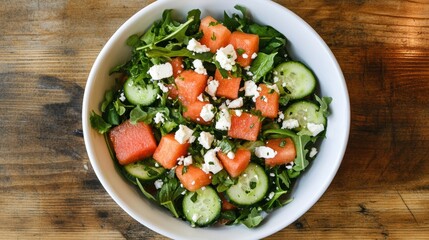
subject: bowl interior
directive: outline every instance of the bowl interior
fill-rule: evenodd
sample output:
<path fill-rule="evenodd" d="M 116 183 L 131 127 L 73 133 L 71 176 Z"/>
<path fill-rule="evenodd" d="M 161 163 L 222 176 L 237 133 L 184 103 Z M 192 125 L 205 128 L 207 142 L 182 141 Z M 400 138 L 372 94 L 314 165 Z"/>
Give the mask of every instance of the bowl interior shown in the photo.
<path fill-rule="evenodd" d="M 206 239 L 259 239 L 275 233 L 293 222 L 305 213 L 318 200 L 328 187 L 335 175 L 341 162 L 347 143 L 349 131 L 350 117 L 349 101 L 346 84 L 340 68 L 331 51 L 315 31 L 299 17 L 285 8 L 271 1 L 265 0 L 209 0 L 201 1 L 183 0 L 179 1 L 169 0 L 158 0 L 137 13 L 121 26 L 104 47 L 97 58 L 90 73 L 84 95 L 82 119 L 85 143 L 90 160 L 96 174 L 103 186 L 110 195 L 128 214 L 141 223 L 155 231 L 168 237 L 176 239 L 201 239 L 201 235 Z M 289 204 L 269 214 L 266 219 L 264 224 L 255 229 L 249 229 L 243 226 L 199 228 L 192 228 L 186 223 L 173 217 L 166 211 L 149 202 L 132 186 L 125 181 L 116 170 L 110 156 L 103 137 L 90 127 L 89 116 L 92 111 L 98 112 L 99 105 L 103 99 L 105 91 L 111 88 L 114 82 L 112 77 L 108 75 L 110 68 L 127 60 L 130 55 L 130 49 L 124 44 L 129 35 L 144 32 L 152 22 L 159 19 L 164 9 L 175 9 L 178 17 L 184 18 L 189 10 L 196 8 L 202 10 L 202 16 L 210 15 L 222 20 L 225 9 L 228 13 L 237 12 L 233 7 L 238 4 L 244 6 L 249 10 L 254 21 L 272 26 L 284 34 L 289 39 L 289 51 L 295 59 L 302 61 L 312 69 L 318 78 L 323 96 L 329 96 L 333 98 L 330 108 L 332 113 L 329 117 L 326 138 L 321 144 L 317 158 L 300 178 L 292 194 L 294 200 Z"/>

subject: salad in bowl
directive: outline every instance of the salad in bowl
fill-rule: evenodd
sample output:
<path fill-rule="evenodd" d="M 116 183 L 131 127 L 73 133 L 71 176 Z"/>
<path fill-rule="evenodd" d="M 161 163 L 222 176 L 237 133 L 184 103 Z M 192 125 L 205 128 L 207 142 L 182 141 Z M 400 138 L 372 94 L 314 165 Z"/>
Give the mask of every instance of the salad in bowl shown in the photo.
<path fill-rule="evenodd" d="M 253 20 L 251 11 L 243 5 L 234 5 L 234 9 L 225 9 L 223 15 L 212 15 L 197 8 L 189 9 L 181 19 L 175 9 L 166 9 L 149 26 L 127 36 L 124 42 L 130 50 L 130 56 L 108 69 L 110 87 L 105 90 L 97 108 L 90 109 L 86 117 L 93 131 L 102 136 L 116 173 L 144 199 L 144 204 L 157 205 L 172 218 L 180 220 L 194 229 L 218 228 L 223 225 L 241 225 L 249 229 L 262 227 L 271 214 L 295 201 L 294 192 L 301 177 L 317 159 L 318 154 L 323 148 L 330 121 L 330 105 L 336 98 L 323 94 L 324 87 L 311 65 L 293 57 L 290 50 L 288 37 L 274 27 Z"/>

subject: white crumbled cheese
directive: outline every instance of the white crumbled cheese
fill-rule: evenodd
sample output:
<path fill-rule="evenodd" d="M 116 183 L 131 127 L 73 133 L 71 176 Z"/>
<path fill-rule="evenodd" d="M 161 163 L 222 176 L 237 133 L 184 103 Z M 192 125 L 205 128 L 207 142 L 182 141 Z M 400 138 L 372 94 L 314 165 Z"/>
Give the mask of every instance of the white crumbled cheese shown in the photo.
<path fill-rule="evenodd" d="M 266 96 L 261 96 L 261 100 L 265 102 L 266 104 L 268 102 L 268 98 L 264 97 Z"/>
<path fill-rule="evenodd" d="M 184 125 L 180 124 L 182 125 L 179 125 L 179 129 L 175 132 L 175 139 L 181 144 L 183 144 L 187 142 L 191 137 L 193 133 L 193 130 Z"/>
<path fill-rule="evenodd" d="M 239 117 L 242 115 L 242 110 L 235 110 L 235 115 Z"/>
<path fill-rule="evenodd" d="M 154 120 L 155 124 L 162 123 L 166 122 L 165 121 L 164 114 L 160 112 L 157 112 L 154 118 Z"/>
<path fill-rule="evenodd" d="M 274 192 L 270 192 L 268 196 L 269 201 L 270 200 L 274 197 L 275 193 Z"/>
<path fill-rule="evenodd" d="M 286 169 L 292 169 L 294 165 L 294 162 L 289 162 L 291 163 L 286 164 Z"/>
<path fill-rule="evenodd" d="M 205 121 L 207 122 L 212 120 L 213 119 L 215 115 L 213 111 L 214 107 L 212 104 L 208 104 L 204 105 L 200 113 L 200 117 Z"/>
<path fill-rule="evenodd" d="M 244 83 L 245 96 L 253 96 L 253 101 L 256 101 L 256 99 L 259 95 L 258 88 L 255 82 L 250 80 L 249 80 Z"/>
<path fill-rule="evenodd" d="M 199 74 L 206 75 L 207 75 L 207 71 L 203 65 L 203 63 L 200 59 L 196 59 L 193 61 L 193 65 L 195 69 L 195 72 Z"/>
<path fill-rule="evenodd" d="M 119 99 L 122 103 L 123 102 L 127 99 L 126 98 L 124 94 L 124 92 L 121 92 Z"/>
<path fill-rule="evenodd" d="M 192 221 L 195 222 L 199 219 L 199 215 L 196 213 L 195 212 L 192 216 Z"/>
<path fill-rule="evenodd" d="M 156 99 L 161 99 L 163 97 L 159 94 L 157 94 Z"/>
<path fill-rule="evenodd" d="M 191 165 L 193 163 L 193 159 L 191 155 L 190 155 L 186 157 L 182 156 L 177 159 L 178 165 L 182 165 L 187 166 Z"/>
<path fill-rule="evenodd" d="M 275 173 L 270 172 L 272 173 L 268 174 L 272 177 L 275 177 Z"/>
<path fill-rule="evenodd" d="M 227 157 L 230 159 L 234 159 L 235 157 L 235 153 L 231 151 L 227 153 Z"/>
<path fill-rule="evenodd" d="M 284 129 L 293 129 L 299 127 L 299 123 L 298 120 L 294 119 L 288 119 L 283 121 L 282 126 L 281 128 Z"/>
<path fill-rule="evenodd" d="M 208 52 L 211 50 L 207 46 L 202 44 L 195 39 L 193 38 L 190 40 L 189 41 L 187 47 L 188 50 L 193 52 L 198 53 Z"/>
<path fill-rule="evenodd" d="M 312 158 L 315 156 L 316 156 L 316 155 L 318 152 L 316 148 L 314 147 L 312 147 L 309 154 L 309 157 Z"/>
<path fill-rule="evenodd" d="M 284 116 L 285 117 L 283 112 L 281 111 L 278 112 L 278 117 L 277 121 L 280 122 L 282 122 L 284 120 Z"/>
<path fill-rule="evenodd" d="M 255 52 L 251 55 L 251 59 L 255 59 L 257 57 L 257 53 Z"/>
<path fill-rule="evenodd" d="M 158 82 L 160 83 L 157 83 L 157 84 L 161 91 L 165 93 L 169 91 L 168 87 L 167 87 L 162 83 Z"/>
<path fill-rule="evenodd" d="M 189 139 L 188 141 L 189 143 L 193 143 L 196 139 L 196 137 L 192 135 Z"/>
<path fill-rule="evenodd" d="M 243 106 L 243 99 L 244 98 L 240 97 L 234 100 L 229 102 L 228 104 L 228 108 L 239 108 Z"/>
<path fill-rule="evenodd" d="M 152 80 L 159 80 L 170 77 L 173 75 L 173 69 L 171 63 L 167 62 L 167 63 L 160 64 L 152 66 L 149 70 L 148 72 L 151 76 Z"/>
<path fill-rule="evenodd" d="M 277 154 L 277 152 L 273 149 L 269 147 L 264 146 L 260 146 L 255 148 L 255 155 L 260 158 L 271 159 L 269 158 L 274 158 Z"/>
<path fill-rule="evenodd" d="M 214 135 L 213 135 L 208 132 L 203 131 L 202 133 L 201 131 L 199 138 L 198 136 L 198 141 L 200 145 L 201 145 L 206 149 L 210 149 L 211 145 L 212 144 L 214 139 Z"/>
<path fill-rule="evenodd" d="M 246 74 L 251 77 L 253 76 L 253 73 L 251 71 L 247 71 Z"/>
<path fill-rule="evenodd" d="M 202 103 L 204 101 L 202 92 L 197 98 L 197 100 L 201 101 Z"/>
<path fill-rule="evenodd" d="M 163 184 L 163 183 L 162 179 L 157 179 L 154 183 L 156 189 L 158 189 L 162 188 Z"/>
<path fill-rule="evenodd" d="M 225 47 L 223 47 L 217 50 L 215 58 L 215 60 L 219 62 L 220 66 L 224 69 L 228 71 L 231 71 L 236 62 L 234 61 L 237 59 L 237 55 L 232 44 L 230 44 Z"/>
<path fill-rule="evenodd" d="M 272 85 L 267 85 L 268 88 L 274 90 L 275 92 L 280 93 L 279 89 L 277 85 L 278 84 L 274 84 Z"/>
<path fill-rule="evenodd" d="M 244 69 L 244 70 L 249 71 L 251 67 L 250 64 L 248 67 L 247 65 Z"/>
<path fill-rule="evenodd" d="M 223 168 L 223 167 L 219 160 L 216 156 L 216 151 L 215 149 L 211 149 L 207 151 L 203 158 L 204 158 L 204 162 L 202 165 L 202 170 L 207 173 L 211 172 L 211 173 L 215 174 L 222 170 Z"/>
<path fill-rule="evenodd" d="M 219 110 L 219 117 L 215 125 L 215 128 L 219 130 L 229 130 L 231 126 L 231 117 L 229 113 L 228 109 L 224 108 Z"/>
<path fill-rule="evenodd" d="M 216 92 L 218 87 L 219 87 L 219 81 L 215 80 L 210 80 L 212 81 L 209 81 L 206 88 L 205 87 L 205 92 L 210 95 L 210 96 L 215 97 Z"/>
<path fill-rule="evenodd" d="M 275 84 L 276 83 L 279 81 L 279 77 L 278 76 L 274 76 L 273 80 Z"/>
<path fill-rule="evenodd" d="M 312 136 L 316 136 L 317 135 L 324 130 L 324 125 L 322 124 L 307 123 L 307 128 L 312 134 Z"/>
<path fill-rule="evenodd" d="M 247 59 L 249 57 L 248 54 L 245 53 L 241 55 L 243 59 Z"/>

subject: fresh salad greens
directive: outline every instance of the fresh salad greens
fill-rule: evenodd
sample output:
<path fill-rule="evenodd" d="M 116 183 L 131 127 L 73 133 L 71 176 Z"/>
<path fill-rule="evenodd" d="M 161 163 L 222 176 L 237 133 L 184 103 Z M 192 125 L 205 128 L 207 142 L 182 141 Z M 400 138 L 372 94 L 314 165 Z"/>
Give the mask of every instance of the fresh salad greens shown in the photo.
<path fill-rule="evenodd" d="M 113 158 L 123 176 L 140 190 L 145 197 L 169 210 L 174 217 L 183 219 L 195 227 L 202 227 L 214 224 L 244 224 L 251 229 L 263 223 L 264 215 L 292 201 L 290 192 L 296 179 L 302 174 L 317 154 L 319 143 L 325 136 L 331 98 L 317 96 L 317 78 L 306 65 L 291 58 L 287 51 L 287 38 L 272 27 L 253 22 L 248 11 L 243 6 L 236 6 L 237 13 L 229 14 L 225 11 L 222 22 L 208 16 L 203 17 L 198 9 L 191 10 L 182 22 L 173 18 L 173 9 L 165 10 L 160 20 L 153 23 L 144 33 L 130 36 L 126 43 L 132 50 L 132 56 L 127 62 L 111 69 L 110 74 L 116 75 L 116 86 L 107 92 L 100 106 L 101 115 L 93 111 L 90 118 L 91 126 L 105 136 Z"/>

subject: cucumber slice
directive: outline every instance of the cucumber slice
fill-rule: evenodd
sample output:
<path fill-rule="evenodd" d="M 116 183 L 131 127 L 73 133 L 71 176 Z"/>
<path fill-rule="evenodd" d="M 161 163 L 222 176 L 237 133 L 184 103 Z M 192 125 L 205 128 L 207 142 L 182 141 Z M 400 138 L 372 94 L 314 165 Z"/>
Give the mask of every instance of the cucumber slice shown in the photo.
<path fill-rule="evenodd" d="M 275 76 L 277 76 L 282 85 L 286 91 L 286 95 L 293 99 L 298 99 L 303 98 L 313 93 L 316 87 L 317 82 L 315 77 L 311 70 L 304 65 L 303 63 L 294 61 L 289 61 L 281 64 L 277 66 L 274 70 Z"/>
<path fill-rule="evenodd" d="M 244 171 L 238 178 L 237 183 L 229 188 L 226 192 L 227 197 L 229 198 L 231 202 L 239 206 L 247 206 L 252 205 L 262 200 L 265 196 L 268 190 L 268 178 L 263 168 L 255 163 L 250 163 Z"/>
<path fill-rule="evenodd" d="M 155 160 L 150 158 L 133 163 L 128 164 L 123 167 L 127 174 L 128 174 L 143 181 L 147 181 L 154 180 L 158 178 L 167 171 L 166 170 L 166 169 L 158 165 Z"/>
<path fill-rule="evenodd" d="M 196 226 L 203 227 L 209 225 L 214 222 L 219 218 L 221 211 L 221 200 L 219 196 L 215 190 L 211 186 L 207 186 L 197 190 L 193 192 L 187 192 L 184 197 L 182 202 L 183 210 L 186 219 L 190 222 L 192 226 Z"/>
<path fill-rule="evenodd" d="M 124 92 L 125 96 L 129 102 L 136 105 L 147 106 L 153 103 L 156 99 L 159 92 L 159 88 L 152 84 L 146 84 L 145 86 L 141 86 L 140 84 L 134 82 L 132 78 L 130 78 L 125 82 L 124 87 Z"/>
<path fill-rule="evenodd" d="M 299 122 L 299 127 L 295 128 L 294 130 L 300 131 L 307 128 L 307 123 L 319 124 L 323 124 L 326 129 L 326 119 L 323 115 L 323 113 L 319 112 L 319 106 L 312 102 L 306 101 L 300 101 L 292 104 L 284 111 L 285 120 L 290 119 L 295 119 Z"/>

